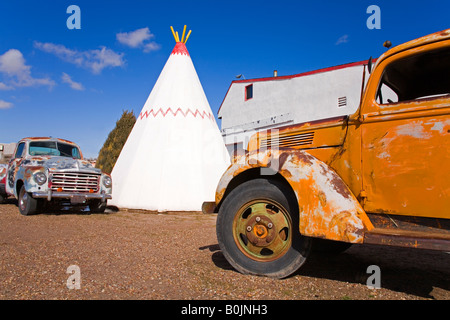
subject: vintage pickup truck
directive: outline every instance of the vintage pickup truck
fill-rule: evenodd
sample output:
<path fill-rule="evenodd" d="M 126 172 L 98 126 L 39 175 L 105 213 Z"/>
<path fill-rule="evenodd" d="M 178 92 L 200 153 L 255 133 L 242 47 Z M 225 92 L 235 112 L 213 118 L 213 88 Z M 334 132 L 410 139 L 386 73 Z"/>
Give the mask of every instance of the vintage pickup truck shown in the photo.
<path fill-rule="evenodd" d="M 79 205 L 88 205 L 91 212 L 102 212 L 106 209 L 107 200 L 111 199 L 112 183 L 110 175 L 102 173 L 100 169 L 94 168 L 89 162 L 84 160 L 79 147 L 71 141 L 48 137 L 34 137 L 21 139 L 17 144 L 13 159 L 10 161 L 7 169 L 5 185 L 6 193 L 18 199 L 19 212 L 24 215 L 29 215 L 37 213 L 42 209 L 45 202 L 57 202 L 62 204 Z"/>
<path fill-rule="evenodd" d="M 343 250 L 354 244 L 379 244 L 450 251 L 450 29 L 399 45 L 388 50 L 372 64 L 371 59 L 366 62 L 370 77 L 362 80 L 361 99 L 357 112 L 350 115 L 288 126 L 252 135 L 245 155 L 236 156 L 218 184 L 215 203 L 204 203 L 203 212 L 218 212 L 216 230 L 220 248 L 230 264 L 242 273 L 281 278 L 290 275 L 302 266 L 312 248 Z M 325 95 L 328 86 L 324 83 L 322 89 Z"/>

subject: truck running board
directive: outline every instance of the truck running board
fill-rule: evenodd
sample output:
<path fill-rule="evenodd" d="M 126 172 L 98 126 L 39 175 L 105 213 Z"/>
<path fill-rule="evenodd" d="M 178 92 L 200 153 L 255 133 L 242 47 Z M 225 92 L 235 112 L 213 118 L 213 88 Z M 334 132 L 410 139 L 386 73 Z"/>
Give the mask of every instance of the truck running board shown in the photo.
<path fill-rule="evenodd" d="M 408 247 L 446 251 L 450 251 L 450 220 L 446 219 L 425 218 L 382 214 L 367 214 L 375 227 L 375 228 L 365 233 L 364 238 L 364 243 Z"/>
<path fill-rule="evenodd" d="M 376 228 L 367 233 L 366 231 L 364 238 L 364 243 L 372 244 L 376 244 L 397 246 L 418 248 L 435 250 L 448 251 L 450 252 L 450 235 L 439 233 L 428 233 L 416 231 L 403 230 L 383 229 Z"/>

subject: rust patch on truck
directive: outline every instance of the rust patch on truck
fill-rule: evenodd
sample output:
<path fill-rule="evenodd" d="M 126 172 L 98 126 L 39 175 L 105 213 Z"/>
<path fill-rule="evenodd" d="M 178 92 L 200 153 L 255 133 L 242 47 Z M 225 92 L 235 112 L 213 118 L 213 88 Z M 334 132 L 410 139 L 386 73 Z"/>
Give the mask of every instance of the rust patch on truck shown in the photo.
<path fill-rule="evenodd" d="M 247 170 L 254 168 L 269 168 L 282 175 L 291 186 L 297 198 L 300 218 L 299 227 L 300 231 L 303 235 L 356 243 L 363 243 L 364 231 L 374 228 L 356 198 L 337 174 L 323 162 L 301 150 L 286 149 L 284 150 L 257 150 L 236 158 L 236 160 L 223 175 L 216 192 L 216 204 L 220 203 L 224 196 L 228 186 L 232 179 Z M 278 167 L 269 167 L 274 165 L 278 163 Z"/>

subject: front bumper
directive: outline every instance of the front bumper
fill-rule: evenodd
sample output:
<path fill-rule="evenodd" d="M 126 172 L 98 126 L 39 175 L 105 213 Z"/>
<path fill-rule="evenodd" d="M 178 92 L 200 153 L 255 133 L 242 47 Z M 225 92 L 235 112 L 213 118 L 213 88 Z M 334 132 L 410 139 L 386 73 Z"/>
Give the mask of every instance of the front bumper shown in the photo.
<path fill-rule="evenodd" d="M 109 199 L 112 199 L 112 196 L 110 194 L 98 193 L 79 193 L 57 192 L 53 192 L 50 190 L 47 192 L 32 192 L 32 197 L 35 198 L 45 198 L 49 201 L 50 201 L 54 198 L 61 198 L 73 200 L 77 200 L 77 202 L 84 200 L 101 199 L 103 203 L 104 202 Z"/>
<path fill-rule="evenodd" d="M 203 214 L 213 214 L 218 212 L 218 208 L 216 206 L 215 202 L 203 202 L 202 206 L 202 210 Z"/>

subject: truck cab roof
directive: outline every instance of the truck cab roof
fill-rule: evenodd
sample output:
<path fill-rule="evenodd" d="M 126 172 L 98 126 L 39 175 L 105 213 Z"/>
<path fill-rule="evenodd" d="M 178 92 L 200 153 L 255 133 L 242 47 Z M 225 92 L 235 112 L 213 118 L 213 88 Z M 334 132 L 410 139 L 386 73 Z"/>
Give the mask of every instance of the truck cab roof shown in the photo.
<path fill-rule="evenodd" d="M 23 138 L 19 141 L 43 141 L 41 140 L 55 141 L 72 144 L 76 145 L 77 144 L 73 142 L 65 139 L 56 138 L 52 137 L 26 137 L 24 138 Z"/>
<path fill-rule="evenodd" d="M 375 66 L 377 65 L 387 58 L 391 56 L 400 52 L 431 43 L 445 40 L 450 39 L 450 28 L 445 30 L 441 31 L 421 37 L 402 44 L 396 46 L 390 49 L 380 56 L 377 60 Z"/>

